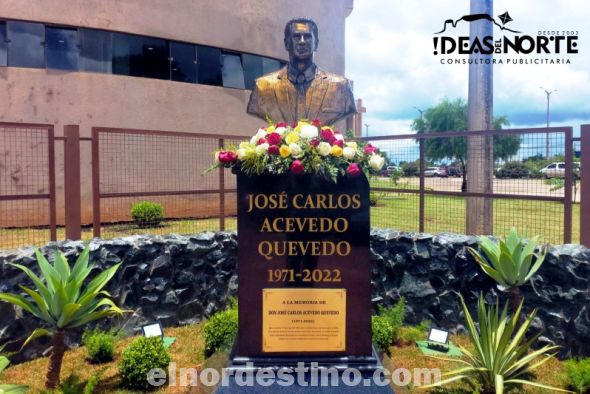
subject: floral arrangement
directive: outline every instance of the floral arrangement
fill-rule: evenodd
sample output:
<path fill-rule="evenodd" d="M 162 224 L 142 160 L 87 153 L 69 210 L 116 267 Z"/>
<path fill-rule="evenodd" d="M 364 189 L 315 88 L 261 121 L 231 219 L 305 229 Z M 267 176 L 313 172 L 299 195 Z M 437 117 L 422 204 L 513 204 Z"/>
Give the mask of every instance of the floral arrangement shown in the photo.
<path fill-rule="evenodd" d="M 269 125 L 258 130 L 256 134 L 248 141 L 241 142 L 238 147 L 223 148 L 215 152 L 215 163 L 210 169 L 222 167 L 237 167 L 247 175 L 278 174 L 292 173 L 297 174 L 317 174 L 331 179 L 335 182 L 339 174 L 354 177 L 370 170 L 378 171 L 383 167 L 385 160 L 379 153 L 375 146 L 354 141 L 346 142 L 342 133 L 336 130 L 331 126 L 324 125 L 318 120 L 308 121 L 304 119 L 290 125 L 284 122 Z"/>

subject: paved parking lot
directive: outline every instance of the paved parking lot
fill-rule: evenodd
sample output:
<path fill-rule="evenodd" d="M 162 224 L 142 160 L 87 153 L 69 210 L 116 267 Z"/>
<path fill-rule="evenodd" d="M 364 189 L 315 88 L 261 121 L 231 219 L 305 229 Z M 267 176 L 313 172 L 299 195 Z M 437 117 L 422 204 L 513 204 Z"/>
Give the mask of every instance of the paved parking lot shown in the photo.
<path fill-rule="evenodd" d="M 554 186 L 546 184 L 544 179 L 494 179 L 493 186 L 494 192 L 504 194 L 529 195 L 563 197 L 564 193 L 564 188 L 553 190 Z M 445 178 L 435 177 L 426 177 L 425 182 L 426 188 L 442 191 L 461 191 L 462 178 L 458 177 L 449 177 Z M 418 188 L 419 182 L 419 177 L 403 177 L 397 182 L 401 187 Z M 574 201 L 579 202 L 579 182 Z M 385 181 L 388 178 L 380 178 Z"/>

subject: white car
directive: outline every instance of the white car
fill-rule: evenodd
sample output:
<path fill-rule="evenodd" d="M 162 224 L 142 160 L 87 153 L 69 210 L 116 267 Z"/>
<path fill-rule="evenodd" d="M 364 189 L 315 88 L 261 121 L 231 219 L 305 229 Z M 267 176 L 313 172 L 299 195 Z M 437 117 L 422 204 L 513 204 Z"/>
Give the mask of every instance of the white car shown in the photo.
<path fill-rule="evenodd" d="M 565 162 L 556 162 L 548 165 L 539 171 L 546 178 L 565 178 Z M 579 174 L 579 163 L 575 162 L 574 161 L 573 165 L 574 171 L 575 176 Z"/>
<path fill-rule="evenodd" d="M 424 176 L 427 177 L 446 177 L 447 175 L 446 170 L 442 168 L 436 167 L 427 167 L 424 172 Z"/>

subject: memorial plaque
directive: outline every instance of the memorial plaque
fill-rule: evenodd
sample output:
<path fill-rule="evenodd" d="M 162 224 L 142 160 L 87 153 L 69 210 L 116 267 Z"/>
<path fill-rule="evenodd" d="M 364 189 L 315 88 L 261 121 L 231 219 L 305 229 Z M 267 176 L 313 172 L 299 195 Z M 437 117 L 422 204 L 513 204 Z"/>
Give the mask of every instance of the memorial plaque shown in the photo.
<path fill-rule="evenodd" d="M 238 271 L 239 331 L 235 353 L 236 357 L 311 356 L 371 356 L 371 263 L 369 249 L 369 185 L 365 176 L 339 177 L 337 183 L 319 176 L 286 174 L 280 175 L 247 176 L 238 172 Z"/>

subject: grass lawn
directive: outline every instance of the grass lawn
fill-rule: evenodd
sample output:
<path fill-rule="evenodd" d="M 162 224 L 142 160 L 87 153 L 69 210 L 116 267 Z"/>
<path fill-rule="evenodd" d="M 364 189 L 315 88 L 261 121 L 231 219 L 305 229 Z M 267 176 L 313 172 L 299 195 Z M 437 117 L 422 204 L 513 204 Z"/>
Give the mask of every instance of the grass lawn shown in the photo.
<path fill-rule="evenodd" d="M 494 235 L 504 235 L 513 227 L 531 236 L 540 235 L 541 241 L 557 244 L 563 243 L 563 224 L 564 206 L 557 202 L 536 201 L 513 199 L 495 199 L 493 204 L 494 226 Z M 371 208 L 371 226 L 406 231 L 419 231 L 419 197 L 417 193 L 373 192 L 378 198 L 377 206 Z M 424 231 L 428 233 L 448 232 L 465 233 L 466 209 L 466 198 L 451 196 L 431 196 L 427 195 L 425 199 L 425 222 Z M 215 218 L 187 220 L 169 220 L 156 227 L 148 228 L 139 228 L 131 223 L 103 225 L 101 238 L 113 238 L 145 233 L 154 234 L 192 234 L 204 231 L 219 231 L 219 220 Z M 0 229 L 0 249 L 16 248 L 25 245 L 43 245 L 49 241 L 49 229 L 24 228 L 22 229 Z M 401 181 L 396 187 L 387 179 L 379 178 L 371 180 L 372 187 L 408 189 L 417 189 L 416 185 L 408 181 Z M 580 242 L 580 204 L 573 204 L 572 243 Z M 228 217 L 226 221 L 225 230 L 236 230 L 236 217 Z M 83 228 L 82 240 L 92 239 L 92 228 Z M 57 229 L 57 240 L 65 240 L 65 228 Z"/>
<path fill-rule="evenodd" d="M 219 369 L 225 366 L 227 359 L 227 353 L 219 353 L 204 361 L 203 354 L 203 324 L 198 324 L 177 328 L 170 328 L 165 330 L 166 335 L 176 337 L 177 341 L 170 349 L 172 360 L 177 363 L 178 368 L 195 367 L 199 366 Z M 68 351 L 65 356 L 61 375 L 62 381 L 74 371 L 81 379 L 84 384 L 90 376 L 99 371 L 104 371 L 96 393 L 132 393 L 119 388 L 118 360 L 124 348 L 131 342 L 133 338 L 128 338 L 118 342 L 115 361 L 99 365 L 91 364 L 86 361 L 86 349 L 82 347 Z M 443 361 L 424 356 L 416 346 L 391 346 L 391 358 L 385 356 L 384 365 L 389 371 L 393 371 L 397 368 L 405 368 L 413 372 L 414 368 L 439 368 L 443 373 L 460 365 Z M 43 390 L 44 384 L 44 378 L 48 363 L 48 358 L 44 357 L 25 363 L 9 367 L 0 378 L 3 383 L 26 384 L 30 386 L 33 393 L 37 393 Z M 552 360 L 540 368 L 537 373 L 537 381 L 541 383 L 564 388 L 566 383 L 562 365 L 558 360 Z M 456 391 L 464 385 L 457 384 L 449 387 L 454 391 L 448 389 L 440 390 L 419 390 L 411 385 L 402 387 L 392 386 L 397 394 L 422 393 L 468 393 L 468 391 Z M 176 387 L 165 387 L 154 392 L 161 393 L 210 393 L 213 389 L 202 387 L 198 388 Z M 451 336 L 452 342 L 470 348 L 469 338 L 465 336 Z M 549 392 L 534 388 L 526 388 L 525 393 L 547 393 Z"/>

